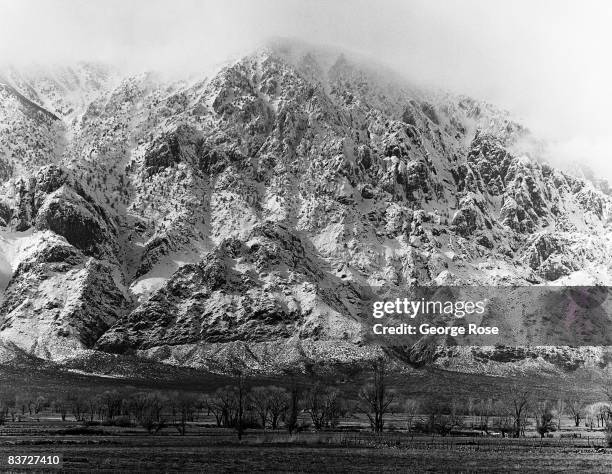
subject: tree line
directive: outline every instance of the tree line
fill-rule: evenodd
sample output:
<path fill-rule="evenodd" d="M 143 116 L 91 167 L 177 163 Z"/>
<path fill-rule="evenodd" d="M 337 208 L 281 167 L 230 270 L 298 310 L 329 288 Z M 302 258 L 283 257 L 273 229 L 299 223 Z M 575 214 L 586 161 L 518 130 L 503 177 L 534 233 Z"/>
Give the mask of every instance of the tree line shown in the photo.
<path fill-rule="evenodd" d="M 399 393 L 389 387 L 387 363 L 381 359 L 370 364 L 370 381 L 347 395 L 336 386 L 316 379 L 307 385 L 298 377 L 288 376 L 284 385 L 248 386 L 246 376 L 238 371 L 234 375 L 234 383 L 221 387 L 210 393 L 106 390 L 99 393 L 76 393 L 59 397 L 33 396 L 23 393 L 4 392 L 0 394 L 0 426 L 8 421 L 18 421 L 27 416 L 36 418 L 45 410 L 54 412 L 64 421 L 69 415 L 79 422 L 128 426 L 139 425 L 152 435 L 167 427 L 173 427 L 181 435 L 185 435 L 190 424 L 198 420 L 205 414 L 213 419 L 217 427 L 234 429 L 239 439 L 250 428 L 278 430 L 284 429 L 291 433 L 305 429 L 328 430 L 337 428 L 341 420 L 361 415 L 367 420 L 372 431 L 378 433 L 384 432 L 391 415 L 401 414 L 408 432 L 432 433 L 445 436 L 461 430 L 476 430 L 486 434 L 497 433 L 503 437 L 521 437 L 531 426 L 542 437 L 560 428 L 562 415 L 568 416 L 577 428 L 582 423 L 589 428 L 604 427 L 612 442 L 612 389 L 602 391 L 605 401 L 589 405 L 578 397 L 554 400 L 538 400 L 529 389 L 513 388 L 498 398 L 443 399 L 439 397 L 429 397 L 425 400 L 401 397 Z"/>

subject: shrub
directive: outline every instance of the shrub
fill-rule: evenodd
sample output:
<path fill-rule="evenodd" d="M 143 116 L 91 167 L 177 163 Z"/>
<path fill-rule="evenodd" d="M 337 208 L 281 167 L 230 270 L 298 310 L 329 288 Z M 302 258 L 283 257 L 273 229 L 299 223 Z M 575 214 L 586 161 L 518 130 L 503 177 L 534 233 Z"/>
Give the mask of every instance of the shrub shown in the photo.
<path fill-rule="evenodd" d="M 554 422 L 554 418 L 552 413 L 546 408 L 536 419 L 536 429 L 542 438 L 549 433 L 556 430 L 556 426 Z"/>

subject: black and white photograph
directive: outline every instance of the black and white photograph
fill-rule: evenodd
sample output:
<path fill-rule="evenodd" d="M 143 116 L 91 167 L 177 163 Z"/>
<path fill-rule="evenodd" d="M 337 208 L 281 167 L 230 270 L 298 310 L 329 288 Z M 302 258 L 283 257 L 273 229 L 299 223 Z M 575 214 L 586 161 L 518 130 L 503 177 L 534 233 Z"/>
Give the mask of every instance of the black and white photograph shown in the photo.
<path fill-rule="evenodd" d="M 597 0 L 0 0 L 0 472 L 137 473 L 236 473 L 612 472 L 612 175 L 612 1 Z"/>

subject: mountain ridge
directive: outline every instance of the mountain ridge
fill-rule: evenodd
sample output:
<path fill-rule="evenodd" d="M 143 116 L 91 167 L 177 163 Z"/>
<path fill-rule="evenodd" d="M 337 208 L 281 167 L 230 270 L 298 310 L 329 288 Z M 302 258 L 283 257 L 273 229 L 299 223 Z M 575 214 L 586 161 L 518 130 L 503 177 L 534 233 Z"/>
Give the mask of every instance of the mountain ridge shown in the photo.
<path fill-rule="evenodd" d="M 7 95 L 0 95 L 0 169 L 5 170 L 0 198 L 4 256 L 0 338 L 45 359 L 61 360 L 90 349 L 133 353 L 179 365 L 219 367 L 234 354 L 262 372 L 301 361 L 357 361 L 379 356 L 381 348 L 363 346 L 355 303 L 363 286 L 401 287 L 419 285 L 608 284 L 610 197 L 594 183 L 563 173 L 542 162 L 544 144 L 502 110 L 464 96 L 419 91 L 382 71 L 359 65 L 348 56 L 331 54 L 322 61 L 318 53 L 284 43 L 266 47 L 229 64 L 207 79 L 165 82 L 151 73 L 117 79 L 97 66 L 75 71 L 76 80 L 22 79 L 32 96 L 55 107 L 62 124 L 50 123 Z"/>

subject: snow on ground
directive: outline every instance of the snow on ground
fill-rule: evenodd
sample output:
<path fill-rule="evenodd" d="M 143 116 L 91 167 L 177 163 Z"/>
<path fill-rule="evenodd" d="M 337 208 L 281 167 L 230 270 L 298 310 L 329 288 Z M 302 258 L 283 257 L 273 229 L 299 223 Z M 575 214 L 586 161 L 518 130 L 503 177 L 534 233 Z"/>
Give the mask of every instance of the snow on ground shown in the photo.
<path fill-rule="evenodd" d="M 8 284 L 15 270 L 21 261 L 38 241 L 39 236 L 34 234 L 33 229 L 22 232 L 14 232 L 4 229 L 0 229 L 0 287 L 3 291 Z"/>
<path fill-rule="evenodd" d="M 612 278 L 608 268 L 601 266 L 594 266 L 587 269 L 576 271 L 549 284 L 552 286 L 593 286 L 597 285 L 612 286 Z"/>
<path fill-rule="evenodd" d="M 160 260 L 149 272 L 137 279 L 130 285 L 130 290 L 137 299 L 140 304 L 144 301 L 155 291 L 162 287 L 171 275 L 183 265 L 199 261 L 201 257 L 197 252 L 175 252 Z"/>

